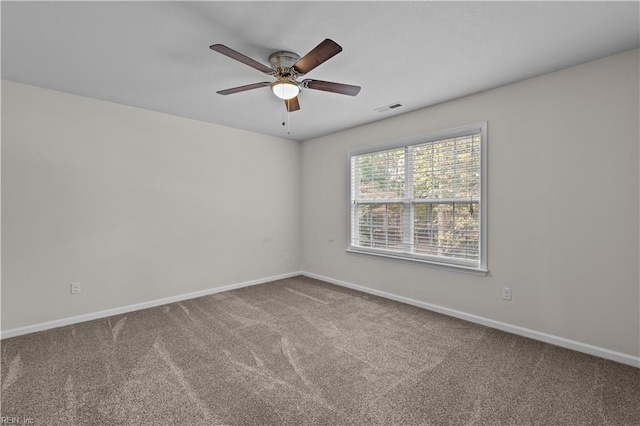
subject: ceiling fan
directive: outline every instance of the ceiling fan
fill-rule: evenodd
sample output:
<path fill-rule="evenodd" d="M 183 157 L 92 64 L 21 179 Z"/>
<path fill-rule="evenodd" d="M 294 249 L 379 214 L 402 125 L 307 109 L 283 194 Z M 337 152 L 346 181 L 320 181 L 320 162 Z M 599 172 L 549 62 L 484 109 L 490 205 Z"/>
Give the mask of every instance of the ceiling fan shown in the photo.
<path fill-rule="evenodd" d="M 284 100 L 288 112 L 300 110 L 299 102 L 297 97 L 302 89 L 308 89 L 319 90 L 352 96 L 357 95 L 361 88 L 357 86 L 319 80 L 305 79 L 298 83 L 297 78 L 307 73 L 342 51 L 341 46 L 329 39 L 325 39 L 302 58 L 293 52 L 285 51 L 276 51 L 269 56 L 270 68 L 222 44 L 215 44 L 210 46 L 211 49 L 272 76 L 277 80 L 273 82 L 260 82 L 218 91 L 218 94 L 227 95 L 268 86 L 277 97 Z"/>

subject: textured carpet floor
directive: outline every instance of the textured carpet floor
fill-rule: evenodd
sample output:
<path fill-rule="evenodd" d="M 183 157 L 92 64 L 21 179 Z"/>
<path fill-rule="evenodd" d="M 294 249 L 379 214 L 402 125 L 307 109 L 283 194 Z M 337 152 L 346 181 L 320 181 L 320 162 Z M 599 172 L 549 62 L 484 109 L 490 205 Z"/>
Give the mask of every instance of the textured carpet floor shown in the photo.
<path fill-rule="evenodd" d="M 4 340 L 1 345 L 1 415 L 33 419 L 34 425 L 420 425 L 640 425 L 640 370 L 347 289 L 304 277 L 298 277 Z"/>

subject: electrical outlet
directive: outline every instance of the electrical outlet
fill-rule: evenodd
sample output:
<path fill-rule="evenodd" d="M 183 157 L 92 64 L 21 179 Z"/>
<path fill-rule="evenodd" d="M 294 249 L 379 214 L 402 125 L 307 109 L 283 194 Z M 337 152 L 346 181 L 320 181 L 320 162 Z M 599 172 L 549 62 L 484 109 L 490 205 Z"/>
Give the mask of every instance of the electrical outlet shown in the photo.
<path fill-rule="evenodd" d="M 80 282 L 74 282 L 76 283 L 71 283 L 70 288 L 71 286 L 71 294 L 77 294 L 81 293 L 81 286 Z"/>
<path fill-rule="evenodd" d="M 511 294 L 511 288 L 509 287 L 503 287 L 502 290 L 502 299 L 505 300 L 510 301 L 512 297 Z"/>

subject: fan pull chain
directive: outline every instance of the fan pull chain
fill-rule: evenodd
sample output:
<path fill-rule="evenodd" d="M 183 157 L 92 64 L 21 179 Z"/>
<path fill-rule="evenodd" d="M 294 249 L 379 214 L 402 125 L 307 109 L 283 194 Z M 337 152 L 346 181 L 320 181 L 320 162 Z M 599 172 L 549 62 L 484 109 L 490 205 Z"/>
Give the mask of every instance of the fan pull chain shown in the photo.
<path fill-rule="evenodd" d="M 282 126 L 284 127 L 285 125 L 287 126 L 286 133 L 286 134 L 290 134 L 290 113 L 289 108 L 288 101 L 285 100 L 285 105 L 287 112 L 287 116 L 285 121 L 285 114 L 283 110 Z"/>
<path fill-rule="evenodd" d="M 284 127 L 286 125 L 285 116 L 285 112 L 283 109 L 282 114 L 282 126 Z M 285 107 L 286 109 L 286 104 Z"/>

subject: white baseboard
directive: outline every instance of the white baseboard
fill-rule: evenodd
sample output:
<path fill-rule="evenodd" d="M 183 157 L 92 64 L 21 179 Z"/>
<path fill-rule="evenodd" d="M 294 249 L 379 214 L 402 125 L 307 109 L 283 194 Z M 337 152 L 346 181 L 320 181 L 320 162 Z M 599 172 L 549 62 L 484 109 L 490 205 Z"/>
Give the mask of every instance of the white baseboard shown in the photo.
<path fill-rule="evenodd" d="M 8 330 L 0 332 L 0 339 L 8 338 L 64 326 L 144 309 L 181 301 L 217 293 L 302 275 L 363 292 L 415 306 L 425 309 L 529 338 L 636 367 L 640 367 L 640 357 L 626 354 L 557 336 L 486 318 L 382 291 L 373 289 L 305 271 L 298 271 L 285 274 L 232 284 L 200 291 L 140 303 L 61 319 Z"/>
<path fill-rule="evenodd" d="M 71 317 L 8 330 L 0 332 L 0 339 L 8 338 L 50 329 L 116 315 L 167 304 L 217 293 L 283 279 L 304 274 L 299 271 L 254 280 L 237 283 L 209 289 L 140 303 Z"/>
<path fill-rule="evenodd" d="M 640 357 L 626 354 L 600 347 L 517 326 L 432 304 L 382 291 L 373 289 L 309 272 L 302 272 L 302 275 L 374 295 L 404 303 L 425 309 L 486 326 L 565 348 L 636 367 L 640 367 Z"/>

